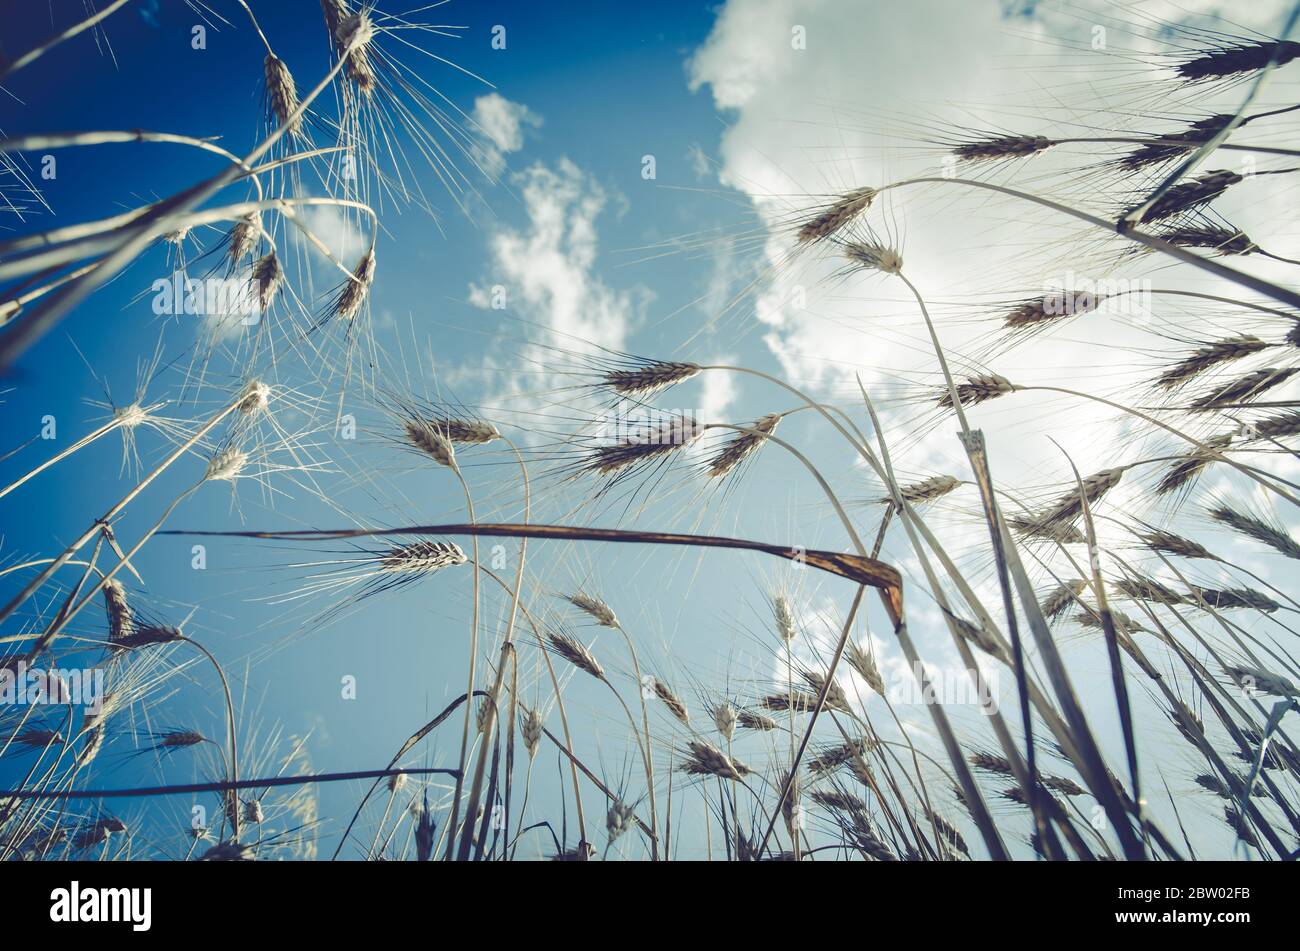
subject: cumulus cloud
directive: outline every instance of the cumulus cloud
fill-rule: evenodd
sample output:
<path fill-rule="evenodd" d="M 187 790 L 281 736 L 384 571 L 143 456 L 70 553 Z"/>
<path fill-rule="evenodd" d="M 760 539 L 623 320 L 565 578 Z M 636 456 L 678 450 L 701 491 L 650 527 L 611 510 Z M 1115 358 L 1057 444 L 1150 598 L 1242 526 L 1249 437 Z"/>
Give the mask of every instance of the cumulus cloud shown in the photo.
<path fill-rule="evenodd" d="M 496 294 L 510 312 L 550 332 L 548 343 L 566 349 L 580 349 L 585 342 L 609 349 L 626 349 L 628 335 L 652 297 L 645 288 L 615 289 L 598 277 L 598 220 L 610 202 L 610 196 L 598 182 L 566 158 L 552 166 L 536 163 L 514 176 L 512 182 L 520 191 L 528 222 L 521 227 L 501 226 L 490 236 L 489 245 L 491 264 L 483 282 L 470 285 L 469 300 L 477 306 L 491 308 Z"/>
<path fill-rule="evenodd" d="M 542 118 L 523 104 L 514 102 L 494 92 L 476 98 L 472 118 L 483 140 L 477 147 L 477 157 L 480 164 L 489 175 L 496 177 L 504 171 L 506 163 L 505 156 L 523 149 L 526 130 L 540 128 L 543 122 Z"/>
<path fill-rule="evenodd" d="M 900 281 L 878 275 L 844 274 L 844 262 L 831 255 L 792 255 L 791 218 L 802 210 L 859 185 L 878 185 L 940 170 L 940 152 L 923 141 L 956 129 L 1005 124 L 1013 131 L 1041 133 L 1035 122 L 1097 120 L 1093 100 L 1062 109 L 1068 90 L 1106 79 L 1124 59 L 1086 52 L 1094 21 L 1108 23 L 1111 46 L 1145 42 L 1117 21 L 1114 5 L 1072 4 L 1067 11 L 1034 3 L 1013 12 L 995 0 L 957 4 L 932 0 L 871 6 L 868 23 L 855 0 L 728 0 L 705 42 L 685 64 L 691 88 L 707 92 L 729 119 L 719 147 L 721 181 L 746 194 L 769 231 L 764 258 L 772 277 L 754 302 L 754 318 L 767 328 L 763 338 L 787 377 L 826 392 L 856 392 L 856 374 L 886 400 L 939 385 L 933 351 L 916 303 Z M 951 186 L 900 189 L 878 199 L 868 216 L 884 241 L 900 246 L 908 275 L 931 301 L 941 338 L 956 372 L 984 370 L 992 326 L 987 300 L 1037 297 L 1078 269 L 1086 280 L 1108 276 L 1102 265 L 1073 261 L 1063 254 L 1072 224 L 1027 205 L 991 205 L 985 196 Z M 1118 390 L 1143 368 L 1111 366 L 1101 343 L 1136 347 L 1151 339 L 1110 304 L 1098 312 L 1094 334 L 1045 336 L 990 367 L 1021 383 L 1049 382 L 1089 391 Z M 1045 435 L 1051 430 L 1084 467 L 1107 465 L 1118 435 L 1109 412 L 1079 402 L 1067 431 L 1044 424 L 1042 401 L 1027 393 L 989 406 L 999 424 L 989 430 L 1017 434 L 996 452 L 1019 471 L 1058 473 L 1065 460 Z M 941 433 L 907 432 L 911 454 L 931 472 L 937 464 L 963 466 L 949 425 Z M 1222 4 L 1156 3 L 1141 11 L 1149 28 L 1156 17 L 1180 23 L 1192 13 L 1214 13 Z M 1057 57 L 1046 97 L 1014 63 L 1040 64 Z M 1273 29 L 1285 4 L 1272 0 L 1251 11 L 1247 27 Z M 1231 207 L 1234 222 L 1251 232 L 1254 216 L 1267 222 L 1269 208 Z M 1004 170 L 1005 179 L 1034 192 L 1034 168 Z M 1123 265 L 1123 278 L 1147 278 L 1151 259 L 1136 257 Z M 1272 239 L 1285 248 L 1288 234 Z M 1215 293 L 1212 281 L 1198 287 Z"/>

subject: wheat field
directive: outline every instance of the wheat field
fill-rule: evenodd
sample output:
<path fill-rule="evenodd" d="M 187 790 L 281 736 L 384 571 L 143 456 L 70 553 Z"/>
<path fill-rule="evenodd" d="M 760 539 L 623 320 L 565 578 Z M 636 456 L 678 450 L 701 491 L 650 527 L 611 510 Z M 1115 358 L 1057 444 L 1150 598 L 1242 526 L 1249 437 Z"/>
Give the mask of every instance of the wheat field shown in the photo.
<path fill-rule="evenodd" d="M 1300 4 L 1261 4 L 1246 24 L 1169 3 L 952 4 L 933 38 L 900 7 L 837 21 L 819 5 L 730 2 L 696 23 L 690 53 L 631 16 L 615 72 L 589 52 L 606 25 L 577 11 L 343 0 L 52 0 L 5 13 L 0 140 L 0 856 L 7 860 L 673 861 L 1286 860 L 1300 855 L 1300 668 L 1294 655 L 1300 551 L 1300 231 L 1298 227 Z M 614 152 L 624 177 L 583 168 Z"/>

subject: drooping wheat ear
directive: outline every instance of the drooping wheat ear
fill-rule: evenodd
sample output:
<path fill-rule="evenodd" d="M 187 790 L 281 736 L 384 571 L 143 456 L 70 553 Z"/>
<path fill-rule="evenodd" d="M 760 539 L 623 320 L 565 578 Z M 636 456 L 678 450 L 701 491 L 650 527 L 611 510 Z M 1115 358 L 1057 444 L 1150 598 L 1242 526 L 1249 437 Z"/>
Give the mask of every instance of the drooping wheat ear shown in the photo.
<path fill-rule="evenodd" d="M 1071 524 L 1082 512 L 1084 496 L 1091 506 L 1119 483 L 1125 470 L 1121 467 L 1115 467 L 1092 474 L 1082 480 L 1082 494 L 1077 487 L 1068 492 L 1038 515 L 1032 518 L 1033 524 L 1048 532 L 1056 527 Z"/>
<path fill-rule="evenodd" d="M 1264 761 L 1265 768 L 1272 769 L 1279 769 L 1284 768 L 1294 773 L 1300 769 L 1300 758 L 1291 752 L 1288 746 L 1279 743 L 1271 744 L 1267 751 Z M 1243 738 L 1251 745 L 1258 749 L 1264 738 L 1259 730 L 1250 726 L 1242 725 L 1241 731 Z M 1234 751 L 1234 755 L 1248 763 L 1253 762 L 1255 753 L 1248 754 L 1239 749 Z M 1259 791 L 1252 791 L 1257 795 Z"/>
<path fill-rule="evenodd" d="M 330 316 L 350 322 L 357 316 L 368 295 L 376 270 L 376 254 L 372 249 L 367 251 L 353 271 L 352 278 L 344 282 L 331 304 Z"/>
<path fill-rule="evenodd" d="M 852 822 L 852 831 L 855 844 L 860 849 L 869 857 L 875 861 L 892 862 L 899 860 L 895 854 L 874 829 L 866 815 L 854 814 Z"/>
<path fill-rule="evenodd" d="M 1198 209 L 1222 195 L 1228 187 L 1243 180 L 1243 176 L 1230 170 L 1214 170 L 1174 186 L 1154 202 L 1143 214 L 1140 221 L 1146 223 L 1163 220 Z"/>
<path fill-rule="evenodd" d="M 1018 515 L 1007 519 L 1008 526 L 1017 533 L 1030 538 L 1040 539 L 1065 544 L 1080 544 L 1086 541 L 1084 534 L 1074 525 L 1067 522 L 1052 524 L 1044 524 L 1035 516 Z"/>
<path fill-rule="evenodd" d="M 1215 136 L 1235 118 L 1230 114 L 1218 114 L 1195 121 L 1178 132 L 1155 136 L 1146 144 L 1116 160 L 1115 164 L 1126 171 L 1137 171 L 1149 166 L 1169 161 L 1188 152 L 1197 144 L 1207 141 Z"/>
<path fill-rule="evenodd" d="M 1221 560 L 1206 548 L 1197 542 L 1164 530 L 1153 529 L 1138 535 L 1142 542 L 1154 551 L 1170 554 L 1191 559 L 1203 559 L 1217 561 Z"/>
<path fill-rule="evenodd" d="M 182 640 L 184 636 L 178 627 L 158 624 L 137 625 L 130 634 L 119 639 L 114 646 L 124 650 L 129 649 L 133 650 L 146 646 L 176 642 Z"/>
<path fill-rule="evenodd" d="M 14 737 L 14 742 L 29 747 L 44 747 L 56 743 L 62 743 L 63 739 L 62 735 L 57 731 L 36 727 L 23 730 Z"/>
<path fill-rule="evenodd" d="M 928 807 L 926 813 L 928 821 L 932 824 L 939 836 L 940 842 L 949 848 L 955 850 L 968 858 L 970 857 L 968 845 L 956 827 Z"/>
<path fill-rule="evenodd" d="M 836 710 L 848 713 L 853 712 L 846 693 L 838 682 L 831 680 L 827 689 L 824 705 L 826 709 Z M 815 694 L 819 696 L 828 684 L 825 676 L 818 672 L 806 669 L 799 672 L 801 676 Z"/>
<path fill-rule="evenodd" d="M 716 747 L 704 740 L 693 739 L 688 742 L 688 755 L 679 768 L 689 775 L 701 775 L 716 776 L 726 779 L 742 779 L 749 775 L 751 770 L 738 760 L 733 760 Z"/>
<path fill-rule="evenodd" d="M 850 641 L 846 646 L 844 657 L 846 663 L 861 676 L 871 690 L 878 694 L 883 696 L 885 692 L 885 684 L 873 656 L 856 641 Z"/>
<path fill-rule="evenodd" d="M 1116 579 L 1113 584 L 1114 588 L 1125 596 L 1133 600 L 1169 605 L 1177 605 L 1185 602 L 1184 596 L 1151 578 L 1138 577 Z"/>
<path fill-rule="evenodd" d="M 969 755 L 969 761 L 974 768 L 998 775 L 1013 776 L 1013 771 L 1009 760 L 1002 756 L 986 752 L 977 752 Z"/>
<path fill-rule="evenodd" d="M 1274 696 L 1300 698 L 1300 691 L 1293 682 L 1284 676 L 1261 668 L 1243 665 L 1226 665 L 1223 670 L 1239 688 L 1251 693 L 1262 693 Z"/>
<path fill-rule="evenodd" d="M 182 748 L 197 745 L 207 741 L 201 732 L 190 730 L 178 729 L 165 732 L 158 737 L 160 746 L 167 748 Z"/>
<path fill-rule="evenodd" d="M 1066 291 L 1053 291 L 1038 297 L 1025 299 L 1006 313 L 1003 319 L 1004 327 L 1014 331 L 1022 331 L 1039 327 L 1049 323 L 1096 310 L 1106 299 L 1105 295 L 1093 292 L 1077 293 Z"/>
<path fill-rule="evenodd" d="M 417 854 L 417 861 L 423 862 L 431 859 L 435 844 L 434 840 L 436 827 L 436 822 L 434 811 L 427 806 L 427 790 L 422 801 L 413 799 L 410 807 L 415 823 L 414 838 L 416 842 Z"/>
<path fill-rule="evenodd" d="M 268 52 L 264 60 L 264 70 L 267 98 L 267 105 L 271 116 L 279 127 L 284 128 L 286 135 L 295 136 L 301 134 L 301 117 L 293 117 L 299 106 L 299 97 L 294 79 L 286 64 L 275 54 Z"/>
<path fill-rule="evenodd" d="M 870 206 L 877 193 L 872 187 L 862 187 L 847 192 L 832 202 L 811 214 L 799 228 L 796 234 L 797 240 L 802 245 L 822 241 L 834 235 Z"/>
<path fill-rule="evenodd" d="M 696 441 L 706 428 L 691 416 L 679 415 L 646 431 L 634 433 L 614 444 L 598 447 L 591 452 L 581 467 L 585 470 L 601 475 L 611 475 L 623 472 L 631 467 L 655 460 L 662 460 Z"/>
<path fill-rule="evenodd" d="M 456 418 L 444 415 L 435 419 L 434 424 L 445 437 L 454 444 L 473 445 L 484 445 L 501 438 L 501 433 L 494 425 L 483 420 Z"/>
<path fill-rule="evenodd" d="M 530 759 L 535 758 L 540 747 L 541 739 L 543 735 L 543 720 L 539 712 L 535 709 L 526 709 L 522 715 L 520 728 L 521 734 L 525 747 Z"/>
<path fill-rule="evenodd" d="M 955 490 L 962 482 L 951 475 L 937 475 L 908 485 L 902 486 L 899 491 L 902 498 L 912 504 L 920 504 L 933 501 L 946 495 Z M 887 504 L 892 503 L 892 496 L 883 496 L 877 501 Z"/>
<path fill-rule="evenodd" d="M 367 11 L 362 10 L 341 18 L 335 32 L 336 47 L 340 56 L 348 56 L 344 68 L 346 75 L 363 95 L 370 96 L 378 83 L 371 60 L 369 48 L 376 31 Z"/>
<path fill-rule="evenodd" d="M 615 799 L 607 813 L 607 837 L 612 844 L 634 825 L 634 811 L 632 807 Z"/>
<path fill-rule="evenodd" d="M 781 805 L 781 811 L 788 832 L 792 837 L 798 834 L 799 829 L 801 812 L 800 801 L 800 777 L 797 772 L 787 771 L 782 778 L 781 787 L 787 790 Z"/>
<path fill-rule="evenodd" d="M 655 695 L 662 701 L 676 719 L 685 724 L 689 724 L 689 717 L 687 708 L 683 701 L 672 691 L 671 687 L 658 678 L 653 678 L 653 687 Z"/>
<path fill-rule="evenodd" d="M 1229 799 L 1233 798 L 1233 794 L 1221 778 L 1213 774 L 1206 773 L 1197 775 L 1194 780 L 1198 785 L 1217 796 L 1224 799 Z"/>
<path fill-rule="evenodd" d="M 854 814 L 868 814 L 868 809 L 865 802 L 858 797 L 846 791 L 838 789 L 815 790 L 810 793 L 810 798 L 816 803 L 829 810 Z"/>
<path fill-rule="evenodd" d="M 1244 232 L 1211 224 L 1172 227 L 1159 233 L 1161 239 L 1171 244 L 1181 247 L 1210 249 L 1221 255 L 1247 255 L 1261 251 L 1259 247 Z"/>
<path fill-rule="evenodd" d="M 778 727 L 777 721 L 762 714 L 748 710 L 742 709 L 737 711 L 737 722 L 740 728 L 765 732 L 772 731 Z"/>
<path fill-rule="evenodd" d="M 1012 135 L 989 138 L 961 144 L 952 150 L 956 157 L 964 161 L 977 162 L 994 161 L 1031 155 L 1045 150 L 1056 144 L 1051 140 L 1043 136 Z"/>
<path fill-rule="evenodd" d="M 405 788 L 408 778 L 406 773 L 397 773 L 388 777 L 386 785 L 389 792 L 395 794 Z"/>
<path fill-rule="evenodd" d="M 602 667 L 588 648 L 575 638 L 563 632 L 549 632 L 548 637 L 551 648 L 560 656 L 574 666 L 600 680 L 605 680 L 605 673 Z"/>
<path fill-rule="evenodd" d="M 79 832 L 72 842 L 77 849 L 85 849 L 108 840 L 111 835 L 127 832 L 127 825 L 116 817 L 105 816 L 96 820 L 88 827 Z"/>
<path fill-rule="evenodd" d="M 1126 646 L 1122 643 L 1123 636 L 1147 630 L 1141 624 L 1122 612 L 1111 608 L 1110 612 L 1117 634 L 1121 635 L 1121 646 Z M 1075 618 L 1076 622 L 1085 628 L 1093 630 L 1102 630 L 1103 626 L 1099 613 L 1094 607 L 1081 612 Z"/>
<path fill-rule="evenodd" d="M 1222 450 L 1231 446 L 1234 437 L 1230 432 L 1207 438 L 1203 441 L 1205 448 L 1200 448 L 1174 462 L 1161 478 L 1156 488 L 1158 494 L 1166 494 L 1179 490 L 1198 477 L 1207 466 L 1216 460 L 1215 450 Z"/>
<path fill-rule="evenodd" d="M 1179 387 L 1205 371 L 1224 363 L 1240 359 L 1268 348 L 1270 344 L 1252 335 L 1247 334 L 1205 344 L 1161 374 L 1155 385 L 1167 390 Z"/>
<path fill-rule="evenodd" d="M 83 747 L 76 757 L 76 764 L 78 768 L 83 768 L 93 762 L 103 747 L 106 737 L 104 726 L 93 726 L 83 731 L 85 738 Z"/>
<path fill-rule="evenodd" d="M 1250 609 L 1268 613 L 1272 613 L 1280 609 L 1281 605 L 1261 592 L 1248 588 L 1215 589 L 1192 585 L 1192 595 L 1185 600 L 1189 603 L 1198 605 L 1202 602 L 1211 607 L 1218 609 Z"/>
<path fill-rule="evenodd" d="M 822 749 L 808 760 L 808 770 L 815 774 L 825 774 L 853 761 L 857 757 L 864 757 L 877 745 L 866 738 L 861 738 L 856 741 L 842 743 Z"/>
<path fill-rule="evenodd" d="M 1249 428 L 1249 435 L 1259 438 L 1282 438 L 1300 434 L 1300 412 L 1290 412 L 1266 418 L 1251 424 Z"/>
<path fill-rule="evenodd" d="M 1003 376 L 995 374 L 968 376 L 964 382 L 956 385 L 957 397 L 963 407 L 976 405 L 1014 391 L 1016 387 Z M 952 395 L 948 388 L 944 386 L 938 394 L 936 402 L 942 408 L 953 408 Z"/>
<path fill-rule="evenodd" d="M 775 712 L 784 712 L 792 710 L 799 713 L 810 712 L 817 706 L 817 695 L 801 691 L 794 691 L 793 693 L 779 694 L 774 694 L 763 697 L 759 702 L 760 706 L 767 710 Z"/>
<path fill-rule="evenodd" d="M 476 712 L 475 719 L 476 728 L 477 732 L 482 733 L 487 724 L 489 714 L 494 710 L 490 698 L 481 698 Z"/>
<path fill-rule="evenodd" d="M 1023 788 L 1019 786 L 1011 786 L 1000 791 L 1003 798 L 1021 805 L 1028 805 L 1028 800 Z M 1046 793 L 1040 792 L 1040 796 L 1055 800 L 1055 798 Z M 1055 808 L 1060 809 L 1062 808 L 1058 802 Z"/>
<path fill-rule="evenodd" d="M 1271 547 L 1289 558 L 1300 559 L 1300 545 L 1288 533 L 1264 520 L 1237 510 L 1224 502 L 1208 510 L 1210 518 L 1227 526 L 1237 532 Z"/>
<path fill-rule="evenodd" d="M 104 584 L 103 590 L 108 624 L 108 639 L 110 643 L 119 643 L 130 638 L 136 629 L 134 617 L 127 601 L 125 589 L 121 582 L 114 578 L 109 578 Z"/>
<path fill-rule="evenodd" d="M 738 721 L 738 712 L 729 702 L 723 701 L 712 707 L 711 714 L 715 728 L 723 739 L 730 742 L 734 737 Z"/>
<path fill-rule="evenodd" d="M 753 432 L 735 433 L 709 461 L 707 476 L 717 478 L 724 477 L 733 471 L 744 461 L 758 450 L 775 430 L 782 417 L 777 413 L 763 415 L 749 427 Z"/>
<path fill-rule="evenodd" d="M 1185 60 L 1176 66 L 1176 71 L 1180 78 L 1190 83 L 1213 81 L 1265 68 L 1272 62 L 1279 66 L 1285 65 L 1300 55 L 1300 43 L 1288 41 L 1255 41 L 1225 46 L 1200 53 Z"/>
<path fill-rule="evenodd" d="M 1167 711 L 1167 715 L 1183 737 L 1194 746 L 1199 746 L 1205 735 L 1204 726 L 1200 718 L 1181 702 Z"/>
<path fill-rule="evenodd" d="M 97 726 L 101 726 L 109 716 L 117 710 L 122 700 L 122 693 L 110 691 L 104 694 L 97 705 L 90 705 L 85 708 L 82 718 L 82 729 L 85 730 Z"/>
<path fill-rule="evenodd" d="M 328 32 L 332 41 L 336 35 L 341 22 L 353 12 L 347 0 L 321 0 L 322 12 Z"/>
<path fill-rule="evenodd" d="M 260 800 L 256 799 L 251 799 L 244 803 L 243 820 L 248 823 L 253 824 L 261 824 L 264 820 L 264 814 L 262 805 Z"/>
<path fill-rule="evenodd" d="M 866 270 L 872 270 L 895 275 L 901 272 L 903 265 L 903 260 L 900 252 L 881 243 L 868 241 L 845 242 L 843 249 L 844 256 L 854 265 Z"/>
<path fill-rule="evenodd" d="M 1088 792 L 1068 777 L 1050 776 L 1042 776 L 1041 781 L 1046 788 L 1059 792 L 1064 795 L 1074 797 L 1084 795 Z"/>
<path fill-rule="evenodd" d="M 1257 850 L 1261 848 L 1258 838 L 1246 817 L 1240 812 L 1234 804 L 1228 804 L 1224 806 L 1225 816 L 1225 821 L 1241 841 Z"/>
<path fill-rule="evenodd" d="M 395 547 L 382 553 L 379 558 L 379 571 L 389 574 L 416 575 L 430 574 L 444 568 L 465 564 L 468 560 L 463 550 L 454 543 L 446 542 L 421 541 L 407 545 Z"/>
<path fill-rule="evenodd" d="M 249 460 L 248 454 L 235 447 L 231 446 L 217 451 L 210 459 L 203 477 L 204 481 L 228 481 L 232 482 L 239 477 Z"/>
<path fill-rule="evenodd" d="M 240 217 L 232 227 L 228 235 L 227 256 L 231 265 L 237 265 L 246 257 L 252 254 L 262 233 L 261 215 L 257 212 L 252 212 L 247 215 Z"/>
<path fill-rule="evenodd" d="M 254 263 L 252 270 L 252 279 L 257 289 L 259 309 L 264 313 L 270 308 L 284 279 L 284 273 L 276 253 L 273 249 Z"/>
<path fill-rule="evenodd" d="M 405 439 L 410 446 L 420 453 L 439 464 L 454 471 L 459 471 L 452 443 L 443 432 L 436 421 L 413 415 L 403 419 L 403 427 Z"/>
<path fill-rule="evenodd" d="M 602 376 L 602 384 L 623 395 L 639 398 L 644 398 L 692 378 L 702 371 L 697 364 L 687 362 L 653 361 L 633 368 L 610 370 Z"/>
<path fill-rule="evenodd" d="M 797 634 L 795 620 L 788 600 L 784 595 L 778 594 L 773 597 L 773 611 L 775 627 L 779 637 L 784 643 L 789 644 Z"/>
<path fill-rule="evenodd" d="M 581 592 L 563 596 L 568 602 L 594 619 L 598 625 L 610 628 L 618 628 L 619 622 L 612 608 L 600 598 Z"/>
<path fill-rule="evenodd" d="M 1089 585 L 1085 579 L 1072 579 L 1059 585 L 1044 598 L 1040 604 L 1040 609 L 1046 618 L 1050 620 L 1056 620 L 1075 604 L 1077 596 Z"/>
<path fill-rule="evenodd" d="M 1191 401 L 1190 407 L 1197 410 L 1210 410 L 1248 401 L 1281 384 L 1300 371 L 1297 367 L 1276 368 L 1271 367 L 1257 370 L 1204 393 Z"/>
<path fill-rule="evenodd" d="M 961 637 L 984 653 L 1005 663 L 1010 663 L 1010 657 L 1002 645 L 982 626 L 959 617 L 953 617 L 954 625 Z"/>

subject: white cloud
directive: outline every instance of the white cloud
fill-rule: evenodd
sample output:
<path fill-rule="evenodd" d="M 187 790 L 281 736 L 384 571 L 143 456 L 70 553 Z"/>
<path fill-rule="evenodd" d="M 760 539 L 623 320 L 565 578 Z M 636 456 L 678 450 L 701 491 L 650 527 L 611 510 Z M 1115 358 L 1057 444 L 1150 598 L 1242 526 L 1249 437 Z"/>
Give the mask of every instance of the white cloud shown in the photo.
<path fill-rule="evenodd" d="M 518 151 L 523 148 L 526 130 L 540 128 L 543 122 L 543 118 L 524 105 L 509 100 L 494 92 L 476 98 L 472 118 L 484 140 L 476 150 L 480 164 L 490 176 L 495 177 L 505 170 L 505 155 Z"/>
<path fill-rule="evenodd" d="M 1089 89 L 1128 60 L 1068 52 L 1067 43 L 1087 44 L 1092 18 L 1108 18 L 1112 47 L 1139 42 L 1120 28 L 1115 7 L 1103 3 L 1094 17 L 1081 5 L 1051 13 L 1050 33 L 1040 18 L 1005 19 L 996 0 L 956 4 L 937 0 L 871 5 L 869 14 L 855 0 L 730 0 L 720 11 L 712 33 L 686 64 L 691 87 L 708 91 L 730 122 L 720 144 L 720 180 L 748 195 L 769 232 L 764 255 L 774 279 L 753 305 L 767 344 L 788 378 L 823 392 L 855 392 L 858 371 L 875 397 L 940 384 L 932 346 L 915 302 L 900 281 L 880 276 L 838 274 L 844 262 L 806 253 L 791 259 L 790 217 L 848 189 L 937 173 L 942 153 L 921 140 L 972 127 L 1042 134 L 1048 121 L 1098 123 L 1096 93 L 1065 109 L 1071 89 Z M 897 190 L 879 198 L 866 218 L 902 249 L 908 275 L 927 297 L 955 374 L 981 367 L 976 356 L 1017 383 L 1049 382 L 1090 392 L 1113 391 L 1145 372 L 1135 359 L 1115 366 L 1115 347 L 1151 346 L 1151 336 L 1102 310 L 1085 330 L 1078 321 L 1009 354 L 992 357 L 987 350 L 994 327 L 986 300 L 1035 297 L 1074 268 L 1094 279 L 1110 276 L 1104 265 L 1064 259 L 1066 243 L 1081 232 L 1070 223 L 1026 204 L 992 204 L 984 194 L 938 185 Z M 1044 420 L 1046 397 L 1020 393 L 972 413 L 973 425 L 994 418 L 989 437 L 1002 470 L 1058 479 L 1069 467 L 1045 434 L 1052 432 L 1085 470 L 1113 464 L 1118 441 L 1111 414 L 1077 400 L 1070 407 L 1077 424 L 1060 428 L 1063 400 L 1055 399 L 1051 426 Z M 913 426 L 906 432 L 911 468 L 931 470 L 961 458 L 935 457 L 936 446 L 957 447 L 947 422 L 929 437 Z M 1265 202 L 1230 211 L 1255 238 L 1254 221 L 1278 223 Z M 996 177 L 1035 192 L 1040 165 L 1000 170 Z M 1275 29 L 1283 4 L 1270 2 L 1251 12 L 1249 26 Z M 1028 71 L 1007 66 L 1042 63 L 1057 55 L 1045 95 Z M 1118 268 L 1124 278 L 1147 278 L 1156 261 L 1136 255 Z M 1173 3 L 1142 11 L 1169 19 L 1185 15 Z M 805 50 L 790 43 L 794 28 L 803 29 Z M 1197 288 L 1215 293 L 1215 284 L 1197 277 Z M 1269 263 L 1250 260 L 1247 265 L 1268 274 Z M 1270 243 L 1287 248 L 1289 235 L 1279 234 Z M 1219 3 L 1192 4 L 1197 11 L 1213 11 Z M 1166 271 L 1154 272 L 1159 286 L 1170 279 Z"/>
<path fill-rule="evenodd" d="M 469 301 L 479 307 L 490 307 L 493 286 L 503 287 L 508 311 L 549 332 L 547 343 L 566 350 L 582 349 L 588 344 L 611 349 L 625 349 L 630 331 L 652 297 L 646 288 L 622 290 L 609 287 L 596 274 L 599 247 L 597 222 L 611 199 L 603 187 L 568 159 L 562 159 L 553 167 L 537 163 L 514 176 L 513 183 L 520 189 L 528 221 L 524 227 L 501 226 L 489 240 L 491 263 L 482 284 L 470 284 Z"/>
<path fill-rule="evenodd" d="M 735 373 L 705 373 L 703 377 L 699 400 L 700 405 L 697 409 L 697 417 L 702 423 L 721 422 L 730 422 L 729 410 L 734 404 L 739 394 Z M 715 365 L 725 365 L 735 362 L 733 357 L 720 356 L 706 362 Z M 734 433 L 728 432 L 729 437 Z"/>
<path fill-rule="evenodd" d="M 299 211 L 309 231 L 322 242 L 334 258 L 349 268 L 354 267 L 369 243 L 357 221 L 356 213 L 335 205 L 308 205 Z M 325 267 L 337 275 L 337 269 L 326 261 Z M 319 251 L 308 248 L 307 253 L 319 258 Z M 301 236 L 294 232 L 295 238 L 301 241 Z"/>

